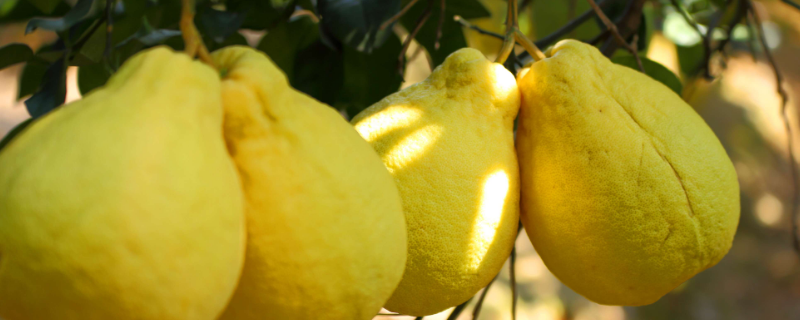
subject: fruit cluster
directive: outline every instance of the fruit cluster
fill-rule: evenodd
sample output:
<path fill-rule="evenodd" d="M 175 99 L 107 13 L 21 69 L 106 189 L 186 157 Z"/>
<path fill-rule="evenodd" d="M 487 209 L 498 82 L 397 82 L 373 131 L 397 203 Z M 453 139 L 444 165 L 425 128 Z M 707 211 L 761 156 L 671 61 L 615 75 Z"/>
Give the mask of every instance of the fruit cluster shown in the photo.
<path fill-rule="evenodd" d="M 433 314 L 464 302 L 492 280 L 512 250 L 520 220 L 544 263 L 563 283 L 589 299 L 603 304 L 638 305 L 651 303 L 697 273 L 716 264 L 730 248 L 739 218 L 739 191 L 735 171 L 722 146 L 703 120 L 670 89 L 634 70 L 614 64 L 589 45 L 567 39 L 546 52 L 546 58 L 522 70 L 517 77 L 469 47 L 452 53 L 426 80 L 390 95 L 353 118 L 351 125 L 329 107 L 291 88 L 282 72 L 264 54 L 247 47 L 228 47 L 211 54 L 220 71 L 163 47 L 147 50 L 130 59 L 106 84 L 79 101 L 61 107 L 32 123 L 0 152 L 0 316 L 8 320 L 91 319 L 199 320 L 272 319 L 371 319 L 381 308 L 416 316 Z"/>

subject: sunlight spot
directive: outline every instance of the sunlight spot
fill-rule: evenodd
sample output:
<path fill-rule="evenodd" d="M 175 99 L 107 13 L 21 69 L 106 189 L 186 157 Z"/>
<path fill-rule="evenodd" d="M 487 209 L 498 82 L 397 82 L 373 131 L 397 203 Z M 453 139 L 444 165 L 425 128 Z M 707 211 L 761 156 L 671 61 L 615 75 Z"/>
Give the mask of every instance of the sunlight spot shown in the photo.
<path fill-rule="evenodd" d="M 774 226 L 781 220 L 783 213 L 783 204 L 778 198 L 771 194 L 768 193 L 761 196 L 757 201 L 755 205 L 755 213 L 759 221 L 766 226 Z"/>
<path fill-rule="evenodd" d="M 355 126 L 357 131 L 362 134 L 365 140 L 372 142 L 387 133 L 398 128 L 410 126 L 413 122 L 417 120 L 422 116 L 422 112 L 418 109 L 408 107 L 400 105 L 401 106 L 392 106 L 378 113 L 372 115 L 362 120 Z"/>
<path fill-rule="evenodd" d="M 441 136 L 442 132 L 441 126 L 432 124 L 423 127 L 415 131 L 411 134 L 401 140 L 388 151 L 384 156 L 384 161 L 389 171 L 393 172 L 404 167 L 424 154 L 427 149 Z"/>
<path fill-rule="evenodd" d="M 471 261 L 469 265 L 476 269 L 479 267 L 495 238 L 498 228 L 500 224 L 509 190 L 509 178 L 507 173 L 501 169 L 488 175 L 483 185 L 479 207 L 479 211 L 474 222 L 471 239 L 473 239 L 469 252 Z"/>

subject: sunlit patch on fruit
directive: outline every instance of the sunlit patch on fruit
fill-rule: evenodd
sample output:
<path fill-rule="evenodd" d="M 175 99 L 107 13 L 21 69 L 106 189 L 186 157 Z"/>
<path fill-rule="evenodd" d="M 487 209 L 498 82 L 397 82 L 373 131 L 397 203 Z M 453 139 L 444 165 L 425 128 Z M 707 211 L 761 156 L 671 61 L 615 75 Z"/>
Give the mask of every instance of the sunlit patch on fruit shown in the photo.
<path fill-rule="evenodd" d="M 508 175 L 504 170 L 500 169 L 489 174 L 483 184 L 483 188 L 479 205 L 479 213 L 473 227 L 470 239 L 474 239 L 469 250 L 473 255 L 469 258 L 473 260 L 469 265 L 476 270 L 480 265 L 485 256 L 492 244 L 497 234 L 508 195 L 509 189 L 509 179 Z"/>
<path fill-rule="evenodd" d="M 766 193 L 758 199 L 755 205 L 754 212 L 759 221 L 766 226 L 775 226 L 779 222 L 780 222 L 783 215 L 783 205 L 780 199 L 770 193 Z"/>
<path fill-rule="evenodd" d="M 423 155 L 428 149 L 443 133 L 443 128 L 435 124 L 429 124 L 415 131 L 403 139 L 391 148 L 384 156 L 384 161 L 388 161 L 386 165 L 390 172 L 394 172 L 394 170 L 401 169 Z"/>
<path fill-rule="evenodd" d="M 364 135 L 365 140 L 372 142 L 384 135 L 399 128 L 410 126 L 422 116 L 422 111 L 418 109 L 406 106 L 393 106 L 379 113 L 377 113 L 363 120 L 356 125 L 356 129 Z"/>

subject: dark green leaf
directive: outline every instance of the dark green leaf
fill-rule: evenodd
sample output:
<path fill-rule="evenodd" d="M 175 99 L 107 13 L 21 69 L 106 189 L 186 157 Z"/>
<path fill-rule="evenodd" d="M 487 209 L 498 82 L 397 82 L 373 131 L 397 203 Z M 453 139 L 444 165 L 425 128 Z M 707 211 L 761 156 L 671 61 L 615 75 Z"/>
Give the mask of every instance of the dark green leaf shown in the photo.
<path fill-rule="evenodd" d="M 680 96 L 682 92 L 682 84 L 678 77 L 671 71 L 659 63 L 651 60 L 644 57 L 640 57 L 643 66 L 646 74 L 655 80 L 660 82 L 668 87 Z M 615 63 L 629 67 L 638 71 L 638 65 L 634 56 L 628 55 L 623 56 L 618 56 L 610 59 Z"/>
<path fill-rule="evenodd" d="M 0 70 L 14 64 L 27 61 L 29 59 L 33 56 L 33 52 L 30 47 L 24 44 L 18 43 L 14 43 L 1 47 L 0 48 Z"/>
<path fill-rule="evenodd" d="M 359 51 L 369 52 L 378 47 L 392 34 L 391 28 L 380 29 L 381 24 L 396 14 L 401 8 L 401 0 L 317 0 L 317 9 L 321 19 L 322 26 L 333 36 L 341 42 Z"/>
<path fill-rule="evenodd" d="M 6 16 L 9 13 L 14 9 L 19 1 L 20 0 L 0 0 L 0 17 Z"/>
<path fill-rule="evenodd" d="M 677 46 L 678 59 L 681 71 L 681 72 L 689 77 L 695 76 L 698 72 L 702 70 L 702 64 L 704 60 L 704 48 L 701 42 L 691 46 Z"/>
<path fill-rule="evenodd" d="M 454 15 L 458 15 L 466 19 L 471 19 L 488 17 L 492 14 L 477 0 L 460 0 L 458 1 L 447 1 L 445 7 L 445 11 Z"/>
<path fill-rule="evenodd" d="M 66 72 L 67 62 L 64 57 L 49 66 L 45 72 L 41 89 L 30 98 L 25 101 L 26 107 L 30 115 L 34 118 L 40 117 L 50 111 L 63 104 L 66 98 Z"/>
<path fill-rule="evenodd" d="M 246 13 L 242 12 L 224 11 L 216 10 L 210 7 L 204 7 L 198 14 L 197 18 L 205 36 L 211 37 L 215 42 L 220 43 L 224 42 L 226 38 L 238 31 L 245 19 Z"/>
<path fill-rule="evenodd" d="M 39 88 L 49 64 L 42 61 L 38 61 L 34 60 L 27 63 L 24 68 L 20 77 L 17 99 L 20 99 L 36 92 Z"/>
<path fill-rule="evenodd" d="M 360 112 L 360 111 L 399 89 L 403 79 L 397 72 L 397 57 L 402 45 L 399 38 L 395 34 L 381 47 L 368 54 L 357 51 L 351 48 L 345 48 L 344 55 L 345 64 L 344 68 L 344 86 L 335 107 L 341 110 L 346 110 L 348 115 L 353 116 Z"/>
<path fill-rule="evenodd" d="M 561 0 L 563 1 L 532 1 L 533 13 L 531 18 L 534 31 L 534 39 L 540 39 L 554 32 L 571 20 L 570 14 L 570 3 L 574 3 L 575 7 L 573 12 L 575 17 L 588 10 L 592 9 L 586 0 L 579 0 L 574 2 Z M 600 28 L 597 23 L 584 23 L 566 36 L 563 38 L 589 39 L 595 36 L 600 32 Z M 547 48 L 540 48 L 544 50 Z"/>
<path fill-rule="evenodd" d="M 227 11 L 242 13 L 246 15 L 242 27 L 247 29 L 260 30 L 270 29 L 282 21 L 287 20 L 294 10 L 296 0 L 227 0 L 226 5 Z"/>
<path fill-rule="evenodd" d="M 311 18 L 307 16 L 298 16 L 287 22 L 281 23 L 269 31 L 260 41 L 257 48 L 267 54 L 276 65 L 280 68 L 289 76 L 293 75 L 293 70 L 295 61 L 298 51 L 309 46 L 319 38 L 319 33 L 317 24 L 313 22 Z"/>
<path fill-rule="evenodd" d="M 337 52 L 325 45 L 320 41 L 316 41 L 308 47 L 300 51 L 297 55 L 297 59 L 294 64 L 294 73 L 290 78 L 290 82 L 295 89 L 302 91 L 320 101 L 329 105 L 333 105 L 338 97 L 344 81 L 344 61 L 341 53 Z"/>
<path fill-rule="evenodd" d="M 33 5 L 42 12 L 46 14 L 52 13 L 56 8 L 59 4 L 63 2 L 63 0 L 26 0 Z"/>
<path fill-rule="evenodd" d="M 64 31 L 88 17 L 91 11 L 94 0 L 79 0 L 74 7 L 61 18 L 35 18 L 30 20 L 26 28 L 26 34 L 31 32 L 38 28 L 59 32 Z"/>
<path fill-rule="evenodd" d="M 19 22 L 26 22 L 30 19 L 36 17 L 41 17 L 45 16 L 52 17 L 60 17 L 67 13 L 71 8 L 66 2 L 60 1 L 54 10 L 50 13 L 45 13 L 29 2 L 24 0 L 18 0 L 16 4 L 10 8 L 10 11 L 4 13 L 0 12 L 0 24 Z M 0 4 L 2 4 L 2 0 L 0 0 Z"/>
<path fill-rule="evenodd" d="M 79 67 L 77 77 L 78 87 L 81 94 L 85 95 L 92 90 L 105 84 L 111 75 L 111 71 L 102 63 Z"/>
<path fill-rule="evenodd" d="M 467 45 L 461 25 L 453 20 L 453 14 L 449 13 L 447 9 L 445 11 L 445 19 L 442 29 L 442 36 L 440 40 L 440 46 L 437 50 L 435 46 L 436 36 L 438 25 L 438 20 L 440 10 L 438 6 L 433 6 L 431 17 L 418 33 L 415 39 L 427 49 L 433 61 L 434 66 L 440 65 L 449 54 Z M 413 30 L 419 18 L 423 13 L 427 5 L 417 5 L 411 8 L 401 19 L 403 26 L 408 30 Z"/>
<path fill-rule="evenodd" d="M 0 142 L 0 151 L 11 142 L 13 138 L 20 134 L 26 127 L 30 125 L 33 119 L 30 118 L 20 123 L 16 126 L 4 136 Z"/>

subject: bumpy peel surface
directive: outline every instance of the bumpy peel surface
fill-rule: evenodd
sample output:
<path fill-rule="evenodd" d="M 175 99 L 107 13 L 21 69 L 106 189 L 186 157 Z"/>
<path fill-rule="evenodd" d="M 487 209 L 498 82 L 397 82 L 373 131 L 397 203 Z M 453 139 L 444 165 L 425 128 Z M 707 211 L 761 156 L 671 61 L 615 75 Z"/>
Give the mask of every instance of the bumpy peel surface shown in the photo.
<path fill-rule="evenodd" d="M 214 70 L 168 49 L 158 47 L 133 56 L 103 87 L 88 94 L 84 99 L 57 109 L 37 120 L 0 153 L 0 316 L 7 320 L 86 319 L 174 319 L 213 320 L 221 313 L 234 290 L 244 259 L 244 201 L 234 165 L 227 155 L 221 131 L 223 113 L 220 94 L 220 82 Z"/>
<path fill-rule="evenodd" d="M 357 115 L 352 121 L 356 129 L 374 147 L 393 176 L 400 191 L 409 232 L 408 259 L 402 281 L 385 307 L 396 312 L 418 316 L 433 314 L 466 301 L 489 282 L 497 274 L 512 249 L 518 225 L 518 168 L 513 142 L 513 122 L 519 108 L 520 98 L 514 77 L 500 65 L 489 61 L 476 49 L 462 49 L 452 54 L 426 80 L 389 96 Z"/>
<path fill-rule="evenodd" d="M 225 109 L 225 136 L 229 151 L 239 169 L 245 193 L 248 237 L 245 267 L 239 285 L 229 306 L 220 319 L 371 319 L 380 309 L 400 281 L 406 257 L 406 231 L 399 194 L 390 176 L 373 150 L 335 110 L 291 88 L 282 72 L 264 54 L 247 47 L 229 47 L 213 53 L 214 62 L 228 73 L 222 83 L 223 102 Z"/>
<path fill-rule="evenodd" d="M 721 144 L 700 116 L 676 94 L 660 83 L 635 70 L 613 64 L 594 47 L 574 41 L 561 41 L 548 54 L 548 58 L 534 64 L 517 78 L 523 96 L 517 135 L 517 146 L 521 170 L 522 220 L 530 239 L 546 265 L 561 281 L 577 292 L 598 303 L 618 305 L 640 305 L 652 303 L 697 273 L 716 264 L 729 250 L 737 227 L 739 214 L 739 191 L 736 173 Z"/>

